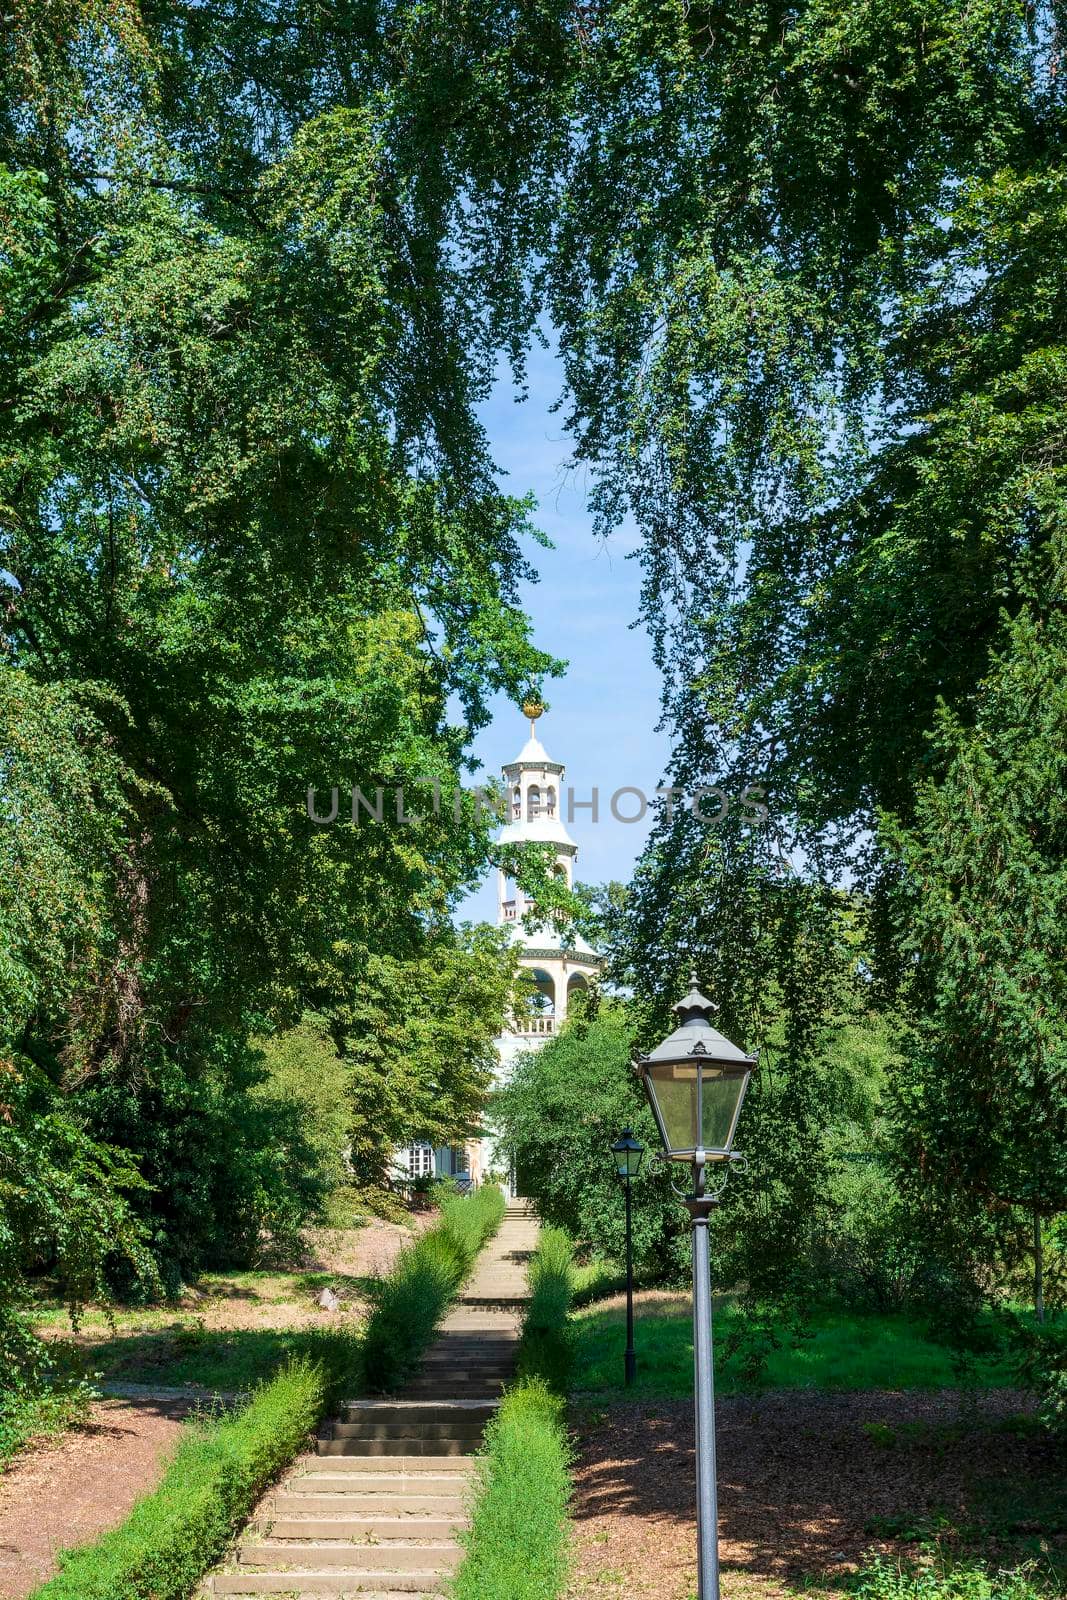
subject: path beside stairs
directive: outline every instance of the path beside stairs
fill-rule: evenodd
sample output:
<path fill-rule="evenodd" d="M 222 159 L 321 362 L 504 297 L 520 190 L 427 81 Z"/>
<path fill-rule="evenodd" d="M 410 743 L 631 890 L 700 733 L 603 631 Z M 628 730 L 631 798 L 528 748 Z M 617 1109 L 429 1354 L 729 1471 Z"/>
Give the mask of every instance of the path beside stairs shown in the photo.
<path fill-rule="evenodd" d="M 514 1366 L 523 1304 L 528 1295 L 526 1264 L 536 1244 L 538 1225 L 522 1201 L 510 1203 L 499 1231 L 482 1252 L 471 1277 L 413 1378 L 400 1394 L 387 1400 L 354 1399 L 321 1432 L 314 1455 L 303 1456 L 262 1503 L 229 1569 L 207 1579 L 206 1595 L 268 1594 L 295 1597 L 327 1596 L 379 1600 L 401 1595 L 436 1600 L 463 1553 L 455 1535 L 468 1524 L 471 1459 Z"/>

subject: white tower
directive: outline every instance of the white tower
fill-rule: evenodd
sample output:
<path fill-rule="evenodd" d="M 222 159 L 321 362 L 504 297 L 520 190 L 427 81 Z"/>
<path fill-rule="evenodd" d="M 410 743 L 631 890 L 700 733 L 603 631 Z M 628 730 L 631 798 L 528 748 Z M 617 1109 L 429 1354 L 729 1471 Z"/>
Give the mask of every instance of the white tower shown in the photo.
<path fill-rule="evenodd" d="M 530 906 L 516 885 L 502 871 L 499 875 L 498 924 L 509 928 L 512 940 L 521 947 L 520 965 L 532 975 L 539 996 L 534 1015 L 514 1021 L 498 1045 L 504 1077 L 516 1053 L 541 1046 L 561 1026 L 574 991 L 587 988 L 604 961 L 581 936 L 564 934 L 548 925 L 526 930 L 522 921 Z M 500 844 L 547 843 L 555 850 L 554 870 L 572 888 L 577 848 L 561 819 L 564 767 L 551 759 L 536 735 L 536 721 L 543 709 L 531 701 L 523 709 L 530 718 L 530 738 L 516 758 L 502 769 L 508 788 L 509 819 L 499 835 Z"/>

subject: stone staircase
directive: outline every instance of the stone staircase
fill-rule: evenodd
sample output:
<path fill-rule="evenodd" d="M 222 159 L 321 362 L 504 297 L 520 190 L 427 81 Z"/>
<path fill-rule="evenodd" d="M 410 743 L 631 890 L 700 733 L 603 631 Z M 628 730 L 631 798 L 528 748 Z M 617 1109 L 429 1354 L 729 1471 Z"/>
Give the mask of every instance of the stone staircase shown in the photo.
<path fill-rule="evenodd" d="M 480 1255 L 475 1270 L 414 1377 L 396 1398 L 351 1400 L 321 1432 L 314 1455 L 300 1457 L 284 1480 L 262 1502 L 229 1570 L 211 1575 L 202 1593 L 209 1595 L 274 1594 L 300 1600 L 321 1595 L 376 1600 L 404 1595 L 436 1600 L 464 1553 L 455 1536 L 467 1526 L 472 1459 L 514 1366 L 523 1302 L 528 1297 L 526 1263 L 536 1244 L 537 1224 L 523 1202 L 510 1202 L 499 1232 Z"/>

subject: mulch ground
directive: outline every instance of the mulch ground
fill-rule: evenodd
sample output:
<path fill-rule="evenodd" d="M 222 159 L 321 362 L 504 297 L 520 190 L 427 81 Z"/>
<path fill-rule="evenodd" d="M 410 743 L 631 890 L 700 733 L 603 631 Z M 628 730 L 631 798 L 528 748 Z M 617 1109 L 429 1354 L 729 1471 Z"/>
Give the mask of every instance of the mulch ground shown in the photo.
<path fill-rule="evenodd" d="M 778 1393 L 756 1398 L 726 1397 L 717 1406 L 722 1582 L 724 1600 L 783 1600 L 814 1580 L 840 1578 L 876 1550 L 895 1557 L 913 1555 L 916 1547 L 871 1530 L 877 1519 L 967 1518 L 977 1492 L 995 1505 L 1000 1484 L 1005 1506 L 1028 1479 L 1054 1482 L 1058 1464 L 1042 1437 L 1002 1425 L 1024 1408 L 1020 1395 L 998 1390 L 964 1402 L 957 1395 L 877 1392 L 850 1394 Z M 602 1409 L 574 1408 L 579 1447 L 570 1600 L 631 1593 L 652 1600 L 688 1600 L 695 1592 L 694 1462 L 692 1404 L 687 1402 L 625 1403 Z"/>
<path fill-rule="evenodd" d="M 21 1600 L 55 1572 L 57 1551 L 86 1542 L 121 1521 L 136 1500 L 156 1486 L 168 1450 L 177 1440 L 182 1421 L 190 1413 L 190 1402 L 110 1399 L 93 1404 L 88 1420 L 57 1441 L 36 1446 L 15 1459 L 0 1478 L 0 1595 L 5 1600 Z"/>

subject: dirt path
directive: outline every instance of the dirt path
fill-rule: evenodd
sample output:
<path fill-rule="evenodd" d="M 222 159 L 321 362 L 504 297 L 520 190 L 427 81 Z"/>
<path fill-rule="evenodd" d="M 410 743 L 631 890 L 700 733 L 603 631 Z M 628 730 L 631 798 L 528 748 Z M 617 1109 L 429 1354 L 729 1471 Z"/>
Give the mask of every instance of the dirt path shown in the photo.
<path fill-rule="evenodd" d="M 723 1600 L 782 1600 L 795 1596 L 798 1579 L 814 1575 L 840 1576 L 859 1565 L 872 1548 L 905 1556 L 916 1548 L 891 1536 L 933 1518 L 1002 1515 L 1010 1524 L 1013 1504 L 1025 1502 L 1028 1482 L 1053 1493 L 1059 1474 L 1048 1443 L 1033 1433 L 1004 1426 L 1021 1408 L 1020 1396 L 1000 1391 L 980 1395 L 970 1411 L 952 1394 L 885 1393 L 833 1394 L 783 1393 L 756 1398 L 725 1398 L 717 1404 Z M 695 1592 L 695 1550 L 692 1411 L 690 1402 L 646 1402 L 576 1413 L 580 1444 L 570 1600 L 634 1594 L 653 1600 L 688 1600 Z M 1024 1508 L 1016 1532 L 1040 1546 L 1040 1525 L 1028 1526 Z"/>
<path fill-rule="evenodd" d="M 54 1572 L 57 1551 L 88 1541 L 122 1520 L 136 1499 L 152 1489 L 161 1475 L 166 1452 L 176 1442 L 183 1420 L 190 1412 L 190 1401 L 167 1401 L 106 1399 L 93 1405 L 88 1422 L 52 1444 L 42 1445 L 17 1458 L 0 1478 L 0 1595 L 5 1600 L 21 1600 Z"/>

